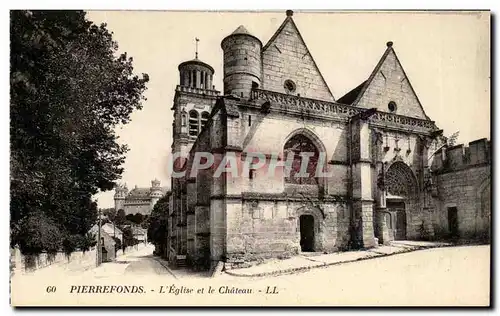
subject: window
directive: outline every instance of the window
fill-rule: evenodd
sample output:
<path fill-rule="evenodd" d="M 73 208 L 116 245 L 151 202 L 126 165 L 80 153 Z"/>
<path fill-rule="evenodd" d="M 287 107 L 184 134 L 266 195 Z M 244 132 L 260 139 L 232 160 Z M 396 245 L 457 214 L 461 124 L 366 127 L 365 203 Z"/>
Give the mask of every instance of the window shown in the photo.
<path fill-rule="evenodd" d="M 208 121 L 209 117 L 209 113 L 207 112 L 203 112 L 201 116 L 201 130 L 199 131 L 203 130 L 203 129 L 206 125 Z"/>
<path fill-rule="evenodd" d="M 252 124 L 252 118 L 250 114 L 248 117 L 248 126 L 251 126 Z"/>
<path fill-rule="evenodd" d="M 296 90 L 296 86 L 294 82 L 291 80 L 285 80 L 284 85 L 285 91 L 291 93 L 289 92 L 294 92 Z"/>
<path fill-rule="evenodd" d="M 193 110 L 189 112 L 189 135 L 192 136 L 197 136 L 198 134 L 198 113 L 195 111 Z"/>
<path fill-rule="evenodd" d="M 256 177 L 255 176 L 256 169 L 253 168 L 253 166 L 250 166 L 249 171 L 249 179 L 252 180 Z"/>
<path fill-rule="evenodd" d="M 397 106 L 395 102 L 394 101 L 390 101 L 388 104 L 388 108 L 390 112 L 396 112 L 397 108 Z"/>
<path fill-rule="evenodd" d="M 284 147 L 284 160 L 288 159 L 288 154 L 293 153 L 293 160 L 290 172 L 285 179 L 285 183 L 300 184 L 318 184 L 318 181 L 316 177 L 315 178 L 319 155 L 319 151 L 309 138 L 301 134 L 297 134 L 287 141 Z M 303 160 L 307 160 L 308 159 L 308 163 L 305 171 L 308 175 L 307 177 L 297 175 L 300 173 Z M 301 153 L 309 153 L 308 157 L 302 157 Z"/>
<path fill-rule="evenodd" d="M 187 119 L 187 116 L 185 112 L 183 110 L 183 113 L 181 115 L 181 126 L 186 126 L 187 122 L 186 123 Z"/>

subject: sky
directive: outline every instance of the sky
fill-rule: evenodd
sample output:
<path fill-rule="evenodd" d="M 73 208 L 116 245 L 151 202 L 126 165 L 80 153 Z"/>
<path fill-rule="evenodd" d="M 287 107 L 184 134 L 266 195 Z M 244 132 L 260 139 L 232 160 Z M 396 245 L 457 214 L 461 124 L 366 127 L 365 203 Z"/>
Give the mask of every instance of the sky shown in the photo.
<path fill-rule="evenodd" d="M 386 42 L 392 41 L 394 49 L 426 113 L 448 136 L 460 130 L 459 143 L 466 143 L 481 138 L 490 138 L 490 32 L 489 13 L 469 12 L 307 12 L 295 11 L 293 18 L 303 38 L 335 98 L 339 98 L 368 78 L 370 74 L 386 49 Z M 243 25 L 265 45 L 287 16 L 284 10 L 277 12 L 186 12 L 148 11 L 89 11 L 87 18 L 98 24 L 105 22 L 118 43 L 120 52 L 125 52 L 134 59 L 134 70 L 137 74 L 148 73 L 150 80 L 143 109 L 132 114 L 132 120 L 129 124 L 116 128 L 121 142 L 128 144 L 129 148 L 121 181 L 131 189 L 136 185 L 140 187 L 149 187 L 153 179 L 158 178 L 165 187 L 170 185 L 166 162 L 171 150 L 174 90 L 179 81 L 178 66 L 181 62 L 195 58 L 195 37 L 200 39 L 198 46 L 199 59 L 209 64 L 215 69 L 214 82 L 217 90 L 222 91 L 222 57 L 221 40 L 235 30 L 239 25 Z M 113 207 L 113 191 L 96 194 L 100 208 Z"/>

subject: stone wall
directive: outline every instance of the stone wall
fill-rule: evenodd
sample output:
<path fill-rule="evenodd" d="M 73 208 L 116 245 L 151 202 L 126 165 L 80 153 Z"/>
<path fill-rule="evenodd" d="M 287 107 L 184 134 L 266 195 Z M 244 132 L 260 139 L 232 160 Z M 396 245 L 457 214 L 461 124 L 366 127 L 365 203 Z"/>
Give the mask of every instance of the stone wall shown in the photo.
<path fill-rule="evenodd" d="M 456 207 L 458 214 L 458 226 L 460 237 L 466 238 L 481 237 L 485 235 L 489 235 L 491 210 L 490 202 L 491 174 L 491 168 L 488 164 L 482 166 L 472 167 L 452 172 L 443 173 L 437 176 L 437 187 L 438 195 L 434 202 L 435 204 L 435 210 L 433 217 L 436 235 L 445 237 L 449 234 L 448 219 L 448 208 Z"/>
<path fill-rule="evenodd" d="M 393 49 L 390 47 L 382 59 L 380 67 L 367 88 L 360 100 L 356 105 L 361 107 L 370 108 L 377 108 L 377 110 L 385 112 L 390 112 L 388 105 L 390 101 L 395 102 L 396 106 L 394 113 L 401 115 L 423 119 L 427 119 L 416 95 L 411 86 L 409 80 L 406 76 L 402 67 Z"/>
<path fill-rule="evenodd" d="M 297 254 L 300 250 L 300 224 L 299 219 L 301 215 L 312 215 L 314 219 L 314 251 L 329 253 L 347 248 L 348 241 L 349 217 L 344 203 L 320 203 L 322 211 L 307 201 L 291 201 L 264 199 L 255 199 L 245 198 L 243 202 L 235 203 L 228 205 L 227 218 L 227 262 L 237 265 L 249 261 L 256 261 L 271 257 L 284 258 Z"/>
<path fill-rule="evenodd" d="M 288 79 L 293 81 L 296 86 L 296 90 L 292 93 L 299 96 L 329 101 L 333 101 L 334 99 L 327 85 L 323 79 L 311 55 L 301 37 L 293 21 L 290 19 L 285 22 L 284 27 L 274 40 L 267 44 L 267 48 L 262 52 L 263 74 L 263 89 L 285 93 L 284 82 Z"/>
<path fill-rule="evenodd" d="M 459 145 L 445 149 L 445 155 L 438 154 L 433 164 L 434 182 L 435 187 L 433 203 L 434 205 L 433 220 L 437 236 L 446 237 L 451 233 L 448 220 L 448 209 L 456 207 L 458 216 L 458 226 L 459 236 L 466 239 L 473 238 L 488 238 L 490 234 L 491 210 L 491 154 L 490 142 L 484 139 L 469 143 L 469 146 Z"/>
<path fill-rule="evenodd" d="M 74 252 L 69 256 L 62 252 L 59 252 L 53 255 L 43 253 L 37 256 L 33 255 L 22 255 L 18 248 L 10 248 L 11 263 L 14 273 L 28 273 L 51 266 L 59 266 L 74 271 L 82 271 L 96 265 L 96 249 L 95 247 L 85 253 L 80 251 Z"/>

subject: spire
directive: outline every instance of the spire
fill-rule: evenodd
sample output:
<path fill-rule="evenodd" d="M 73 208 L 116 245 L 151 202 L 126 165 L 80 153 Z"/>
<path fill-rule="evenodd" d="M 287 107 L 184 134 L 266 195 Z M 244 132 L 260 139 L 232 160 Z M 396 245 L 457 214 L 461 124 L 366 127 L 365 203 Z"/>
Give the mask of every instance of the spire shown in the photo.
<path fill-rule="evenodd" d="M 196 44 L 195 59 L 198 59 L 198 45 L 199 39 L 197 38 L 195 38 Z"/>
<path fill-rule="evenodd" d="M 247 29 L 242 25 L 241 25 L 230 35 L 241 34 L 246 34 L 251 35 Z"/>

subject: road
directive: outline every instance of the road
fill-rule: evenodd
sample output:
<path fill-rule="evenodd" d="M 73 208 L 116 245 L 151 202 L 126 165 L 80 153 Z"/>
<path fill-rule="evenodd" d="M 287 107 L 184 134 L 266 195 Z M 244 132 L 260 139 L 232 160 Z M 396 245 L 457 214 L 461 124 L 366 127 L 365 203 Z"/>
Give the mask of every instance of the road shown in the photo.
<path fill-rule="evenodd" d="M 117 258 L 115 262 L 104 263 L 99 267 L 85 272 L 84 277 L 94 277 L 101 278 L 120 277 L 122 276 L 126 278 L 137 276 L 153 276 L 158 277 L 161 279 L 175 279 L 173 275 L 153 256 L 154 246 L 148 245 L 138 250 L 133 250 Z"/>
<path fill-rule="evenodd" d="M 177 279 L 152 256 L 152 246 L 129 253 L 112 263 L 107 263 L 70 278 L 64 275 L 48 274 L 41 278 L 34 275 L 22 281 L 17 288 L 28 289 L 33 292 L 44 292 L 48 284 L 57 284 L 59 288 L 68 289 L 73 285 L 101 284 L 106 285 L 122 285 L 126 284 L 143 285 L 150 295 L 126 298 L 122 295 L 112 296 L 99 296 L 102 301 L 96 302 L 97 296 L 75 296 L 65 290 L 56 301 L 54 295 L 46 295 L 42 298 L 47 302 L 54 298 L 55 304 L 68 303 L 76 299 L 82 304 L 89 303 L 96 304 L 169 305 L 173 304 L 186 305 L 214 305 L 227 304 L 246 305 L 250 304 L 265 305 L 281 305 L 300 304 L 304 305 L 365 306 L 452 306 L 489 305 L 490 267 L 490 246 L 449 247 L 424 250 L 316 269 L 297 274 L 263 278 L 242 278 L 223 274 L 217 278 L 207 279 L 195 278 L 185 272 L 181 274 L 174 270 Z M 174 285 L 178 288 L 182 286 L 194 289 L 211 286 L 216 292 L 212 295 L 176 295 L 168 293 L 168 288 Z M 238 294 L 230 295 L 222 293 L 232 288 L 253 290 L 251 295 Z M 167 289 L 166 294 L 160 294 L 160 286 Z M 265 294 L 270 289 L 278 294 Z"/>
<path fill-rule="evenodd" d="M 456 247 L 436 248 L 332 266 L 293 275 L 284 275 L 270 278 L 247 280 L 240 285 L 250 284 L 254 287 L 260 288 L 277 285 L 283 295 L 291 295 L 298 301 L 306 302 L 310 304 L 329 304 L 350 306 L 355 305 L 382 305 L 386 306 L 415 305 L 488 305 L 489 301 L 490 273 L 490 246 L 467 246 L 465 247 Z M 238 281 L 228 276 L 227 280 Z"/>

